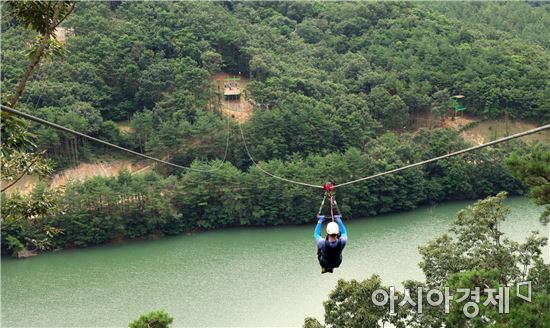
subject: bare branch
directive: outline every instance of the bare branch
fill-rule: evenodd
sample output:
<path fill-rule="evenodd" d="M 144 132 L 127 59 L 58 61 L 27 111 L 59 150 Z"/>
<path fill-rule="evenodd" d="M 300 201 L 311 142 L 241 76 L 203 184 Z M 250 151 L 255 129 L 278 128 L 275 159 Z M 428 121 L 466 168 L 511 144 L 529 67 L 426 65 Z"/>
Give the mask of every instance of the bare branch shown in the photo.
<path fill-rule="evenodd" d="M 44 154 L 47 151 L 42 151 L 41 153 L 36 156 L 36 158 L 31 161 L 27 167 L 26 167 L 21 175 L 7 186 L 1 189 L 0 192 L 4 192 L 5 191 L 16 184 L 17 182 L 25 176 L 33 165 L 41 158 L 40 156 Z"/>
<path fill-rule="evenodd" d="M 76 2 L 72 2 L 71 6 L 68 12 L 60 19 L 58 21 L 53 28 L 55 28 L 61 24 L 74 10 L 76 5 Z"/>

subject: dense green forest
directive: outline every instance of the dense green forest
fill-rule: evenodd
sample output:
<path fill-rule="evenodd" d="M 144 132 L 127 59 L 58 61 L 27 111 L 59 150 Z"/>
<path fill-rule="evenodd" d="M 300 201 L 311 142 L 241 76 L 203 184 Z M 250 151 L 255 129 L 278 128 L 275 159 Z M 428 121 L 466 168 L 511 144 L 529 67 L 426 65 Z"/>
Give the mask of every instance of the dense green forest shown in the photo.
<path fill-rule="evenodd" d="M 98 244 L 121 238 L 127 239 L 152 235 L 165 235 L 238 225 L 253 226 L 311 223 L 321 198 L 320 190 L 276 183 L 255 167 L 244 173 L 228 162 L 221 169 L 212 173 L 190 172 L 179 177 L 171 176 L 165 178 L 155 173 L 132 175 L 124 171 L 116 178 L 97 177 L 87 181 L 70 183 L 60 197 L 59 210 L 38 223 L 34 221 L 24 225 L 19 221 L 3 223 L 2 235 L 11 235 L 20 240 L 45 240 L 49 231 L 46 227 L 61 229 L 65 232 L 57 236 L 49 247 L 74 247 Z M 415 169 L 338 190 L 338 199 L 347 218 L 371 216 L 383 213 L 413 209 L 420 205 L 451 199 L 479 198 L 498 190 L 524 191 L 522 184 L 510 176 L 505 163 L 507 149 L 495 149 L 448 162 L 441 162 L 422 169 Z M 343 182 L 349 179 L 397 167 L 404 163 L 416 161 L 420 158 L 440 155 L 449 149 L 448 141 L 455 139 L 454 150 L 463 146 L 456 133 L 450 136 L 439 133 L 438 138 L 420 133 L 413 139 L 401 139 L 394 135 L 386 135 L 370 147 L 366 154 L 352 148 L 345 153 L 311 157 L 287 162 L 273 160 L 263 166 L 266 170 L 285 176 L 293 176 L 300 171 L 300 178 L 319 183 L 324 182 L 317 177 L 331 176 L 335 182 Z M 10 206 L 11 201 L 18 202 L 17 197 L 12 197 L 4 206 L 5 215 L 23 217 L 16 206 Z M 424 148 L 417 146 L 430 137 L 441 142 Z M 35 194 L 27 196 L 40 198 L 46 189 L 37 189 Z M 211 162 L 211 167 L 219 166 L 219 162 Z M 204 165 L 195 164 L 197 168 L 208 168 Z"/>
<path fill-rule="evenodd" d="M 304 155 L 344 151 L 351 146 L 364 150 L 369 141 L 386 131 L 407 129 L 416 114 L 433 111 L 442 116 L 449 106 L 441 106 L 448 98 L 441 95 L 464 94 L 467 110 L 479 115 L 512 117 L 548 121 L 550 110 L 547 97 L 550 92 L 550 53 L 548 47 L 550 17 L 547 4 L 514 3 L 462 4 L 384 3 L 348 3 L 330 4 L 315 2 L 234 3 L 124 2 L 80 3 L 63 25 L 69 32 L 64 58 L 42 61 L 27 85 L 20 107 L 56 122 L 99 137 L 160 156 L 171 154 L 174 160 L 187 164 L 195 158 L 212 159 L 223 155 L 223 124 L 204 111 L 213 95 L 209 81 L 210 75 L 221 70 L 252 77 L 250 87 L 256 110 L 252 121 L 244 127 L 252 142 L 252 151 L 260 160 L 287 159 L 295 153 Z M 2 90 L 13 90 L 27 64 L 26 51 L 34 35 L 15 20 L 3 19 Z M 79 159 L 91 159 L 102 152 L 83 142 L 45 128 L 35 127 L 39 145 L 57 159 L 59 165 L 68 165 Z M 232 148 L 230 159 L 242 170 L 248 165 L 241 146 Z M 476 12 L 481 10 L 505 17 L 507 25 L 495 18 L 485 25 L 484 15 L 461 15 L 461 11 Z M 129 120 L 134 133 L 123 134 L 113 122 Z M 532 22 L 524 17 L 537 17 Z"/>
<path fill-rule="evenodd" d="M 207 104 L 216 96 L 209 78 L 218 71 L 243 74 L 251 79 L 249 86 L 255 114 L 243 126 L 252 153 L 267 169 L 281 175 L 320 184 L 328 180 L 343 182 L 468 147 L 457 131 L 442 129 L 414 131 L 414 117 L 429 113 L 442 118 L 450 111 L 450 96 L 462 92 L 469 111 L 482 117 L 513 117 L 540 122 L 549 120 L 550 40 L 550 6 L 543 3 L 439 3 L 203 2 L 81 2 L 62 25 L 67 33 L 66 46 L 56 52 L 53 47 L 35 69 L 17 108 L 84 133 L 184 165 L 215 168 L 224 154 L 226 124 L 217 109 Z M 154 173 L 133 176 L 123 171 L 117 178 L 100 178 L 69 184 L 64 192 L 52 192 L 40 185 L 30 196 L 14 196 L 3 203 L 3 212 L 15 217 L 26 217 L 15 204 L 51 196 L 60 206 L 38 220 L 7 222 L 1 237 L 11 236 L 30 247 L 49 248 L 90 245 L 113 240 L 237 225 L 272 225 L 310 222 L 320 196 L 313 190 L 276 183 L 252 166 L 240 142 L 236 123 L 229 122 L 230 146 L 227 162 L 215 174 L 200 174 L 157 166 Z M 520 142 L 507 145 L 342 189 L 338 195 L 347 217 L 363 217 L 451 199 L 479 198 L 503 190 L 519 194 L 526 190 L 503 163 L 509 153 L 523 146 Z M 39 125 L 30 125 L 36 145 L 59 169 L 87 160 L 117 157 L 121 154 Z M 29 44 L 36 42 L 34 30 L 24 27 L 16 17 L 9 19 L 9 6 L 3 6 L 2 35 L 2 90 L 14 90 L 28 64 Z M 131 127 L 123 132 L 121 124 Z"/>

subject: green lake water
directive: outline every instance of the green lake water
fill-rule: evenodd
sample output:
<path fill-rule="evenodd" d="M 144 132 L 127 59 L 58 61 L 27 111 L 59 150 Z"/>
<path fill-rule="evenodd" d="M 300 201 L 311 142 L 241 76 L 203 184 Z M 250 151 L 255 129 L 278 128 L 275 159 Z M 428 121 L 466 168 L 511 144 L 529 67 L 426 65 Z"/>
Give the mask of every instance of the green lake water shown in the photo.
<path fill-rule="evenodd" d="M 230 229 L 162 239 L 55 252 L 24 260 L 2 258 L 1 266 L 2 327 L 85 327 L 124 326 L 144 313 L 155 309 L 164 309 L 174 317 L 174 327 L 219 326 L 301 326 L 305 317 L 310 316 L 322 319 L 324 302 L 339 278 L 364 279 L 375 273 L 381 276 L 384 284 L 401 287 L 400 282 L 407 279 L 424 279 L 417 264 L 421 260 L 417 248 L 445 231 L 458 210 L 474 202 L 452 202 L 406 212 L 346 222 L 350 241 L 344 252 L 344 261 L 334 274 L 320 274 L 313 237 L 314 221 L 308 226 L 291 226 L 268 228 L 246 228 Z M 514 210 L 502 228 L 511 239 L 522 241 L 533 230 L 539 230 L 548 236 L 548 228 L 539 223 L 538 217 L 542 210 L 531 203 L 526 198 L 516 197 L 505 202 Z M 544 258 L 549 259 L 547 246 L 544 251 Z"/>

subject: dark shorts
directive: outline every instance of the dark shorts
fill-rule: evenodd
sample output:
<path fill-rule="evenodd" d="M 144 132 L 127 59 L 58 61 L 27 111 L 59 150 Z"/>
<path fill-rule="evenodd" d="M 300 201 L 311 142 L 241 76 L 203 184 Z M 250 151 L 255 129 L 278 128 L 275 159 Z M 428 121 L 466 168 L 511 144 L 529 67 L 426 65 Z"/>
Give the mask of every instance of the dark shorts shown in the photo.
<path fill-rule="evenodd" d="M 328 268 L 338 268 L 340 265 L 342 261 L 342 256 L 341 256 L 333 262 L 331 262 L 327 259 L 321 254 L 319 254 L 318 257 L 319 262 L 321 267 Z"/>

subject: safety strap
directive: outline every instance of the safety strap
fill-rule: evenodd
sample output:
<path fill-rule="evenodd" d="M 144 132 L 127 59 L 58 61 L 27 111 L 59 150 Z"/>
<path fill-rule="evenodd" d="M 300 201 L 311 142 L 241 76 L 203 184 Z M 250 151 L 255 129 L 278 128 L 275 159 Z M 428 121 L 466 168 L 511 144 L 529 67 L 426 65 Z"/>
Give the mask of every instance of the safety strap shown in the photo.
<path fill-rule="evenodd" d="M 339 214 L 341 218 L 342 216 L 342 214 L 337 203 L 336 199 L 334 197 L 334 204 L 337 210 L 338 214 L 338 216 Z"/>
<path fill-rule="evenodd" d="M 320 216 L 322 212 L 323 207 L 327 196 L 326 193 L 325 193 L 322 201 L 318 212 L 318 216 Z"/>
<path fill-rule="evenodd" d="M 334 204 L 334 197 L 332 194 L 330 197 L 330 211 L 332 222 L 334 222 L 335 221 L 334 216 L 333 206 Z"/>
<path fill-rule="evenodd" d="M 333 223 L 335 221 L 334 212 L 334 207 L 336 207 L 337 212 L 341 217 L 341 213 L 337 203 L 335 199 L 334 192 L 334 185 L 331 183 L 326 182 L 323 188 L 325 191 L 321 205 L 319 209 L 318 216 L 321 215 L 322 210 L 326 199 L 328 196 L 330 203 L 330 209 L 331 219 Z"/>

